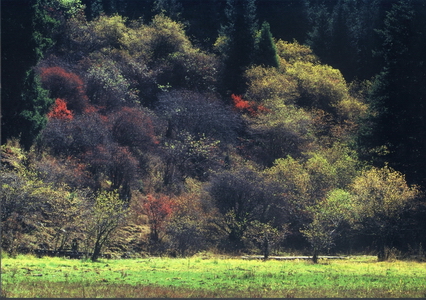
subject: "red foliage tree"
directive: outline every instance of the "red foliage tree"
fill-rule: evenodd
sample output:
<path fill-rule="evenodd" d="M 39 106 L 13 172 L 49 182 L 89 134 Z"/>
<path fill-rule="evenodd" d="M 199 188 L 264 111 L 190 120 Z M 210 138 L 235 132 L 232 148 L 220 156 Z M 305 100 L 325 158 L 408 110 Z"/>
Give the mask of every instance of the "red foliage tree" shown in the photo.
<path fill-rule="evenodd" d="M 82 112 L 88 104 L 88 98 L 85 92 L 84 88 L 84 84 L 80 77 L 73 73 L 65 71 L 62 67 L 50 67 L 48 68 L 42 68 L 40 76 L 43 88 L 44 88 L 50 91 L 50 96 L 53 98 L 60 98 L 66 100 L 70 109 L 78 113 Z"/>
<path fill-rule="evenodd" d="M 259 105 L 252 101 L 242 100 L 242 96 L 233 94 L 231 96 L 234 107 L 236 110 L 248 113 L 252 116 L 256 116 L 261 112 L 267 112 L 268 110 L 263 105 Z"/>
<path fill-rule="evenodd" d="M 160 234 L 165 232 L 166 222 L 169 217 L 175 209 L 175 204 L 173 200 L 169 197 L 164 195 L 160 195 L 156 197 L 150 194 L 148 194 L 142 203 L 143 212 L 147 215 L 149 221 L 150 227 L 150 238 L 151 242 L 157 242 L 161 240 Z"/>
<path fill-rule="evenodd" d="M 72 120 L 73 118 L 73 113 L 69 110 L 67 108 L 67 104 L 63 99 L 57 98 L 54 105 L 52 110 L 48 113 L 48 118 L 53 118 L 65 120 Z"/>

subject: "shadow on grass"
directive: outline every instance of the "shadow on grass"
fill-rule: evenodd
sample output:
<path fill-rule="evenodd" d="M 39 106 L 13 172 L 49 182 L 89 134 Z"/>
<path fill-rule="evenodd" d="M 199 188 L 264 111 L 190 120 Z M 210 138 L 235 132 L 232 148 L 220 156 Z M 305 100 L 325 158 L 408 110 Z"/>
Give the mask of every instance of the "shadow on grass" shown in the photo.
<path fill-rule="evenodd" d="M 103 283 L 89 284 L 80 283 L 48 282 L 41 283 L 33 282 L 23 282 L 17 285 L 2 287 L 2 298 L 109 298 L 320 298 L 333 297 L 346 298 L 371 297 L 376 298 L 403 297 L 405 296 L 400 294 L 396 295 L 388 291 L 378 290 L 371 289 L 367 291 L 362 289 L 358 290 L 342 290 L 334 291 L 317 289 L 281 290 L 249 290 L 245 291 L 231 290 L 221 290 L 219 287 L 217 291 L 201 290 L 194 290 L 182 288 L 150 285 L 141 285 L 135 286 L 131 285 Z M 426 294 L 415 295 L 409 292 L 405 297 L 424 297 Z"/>

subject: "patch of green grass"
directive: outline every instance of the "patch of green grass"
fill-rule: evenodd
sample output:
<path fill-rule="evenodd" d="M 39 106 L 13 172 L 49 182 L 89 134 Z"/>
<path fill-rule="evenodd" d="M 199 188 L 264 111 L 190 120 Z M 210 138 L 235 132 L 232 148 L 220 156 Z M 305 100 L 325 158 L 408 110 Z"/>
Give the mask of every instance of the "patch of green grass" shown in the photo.
<path fill-rule="evenodd" d="M 308 261 L 266 261 L 193 257 L 176 259 L 166 258 L 155 258 L 124 260 L 102 260 L 94 263 L 86 261 L 70 260 L 59 258 L 37 258 L 29 256 L 20 256 L 15 259 L 9 258 L 2 259 L 2 292 L 8 297 L 133 297 L 289 297 L 426 297 L 426 264 L 406 261 L 378 262 L 372 257 L 357 257 L 346 260 L 329 260 L 315 265 Z"/>

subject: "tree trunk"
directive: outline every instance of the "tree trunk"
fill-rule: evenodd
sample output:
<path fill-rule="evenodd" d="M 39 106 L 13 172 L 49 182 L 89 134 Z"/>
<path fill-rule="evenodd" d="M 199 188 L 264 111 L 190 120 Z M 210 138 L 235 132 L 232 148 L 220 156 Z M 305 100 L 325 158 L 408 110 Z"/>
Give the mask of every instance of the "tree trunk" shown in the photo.
<path fill-rule="evenodd" d="M 377 255 L 378 261 L 386 261 L 388 258 L 385 249 L 386 244 L 383 238 L 379 238 L 378 240 L 378 244 L 377 249 L 378 253 Z"/>
<path fill-rule="evenodd" d="M 95 244 L 91 258 L 92 261 L 97 261 L 98 257 L 99 259 L 101 249 L 101 245 L 98 239 Z"/>
<path fill-rule="evenodd" d="M 264 260 L 267 260 L 269 256 L 270 247 L 269 240 L 267 236 L 265 236 L 263 242 L 263 248 Z"/>
<path fill-rule="evenodd" d="M 314 249 L 314 252 L 312 258 L 313 263 L 316 264 L 318 263 L 318 250 Z"/>

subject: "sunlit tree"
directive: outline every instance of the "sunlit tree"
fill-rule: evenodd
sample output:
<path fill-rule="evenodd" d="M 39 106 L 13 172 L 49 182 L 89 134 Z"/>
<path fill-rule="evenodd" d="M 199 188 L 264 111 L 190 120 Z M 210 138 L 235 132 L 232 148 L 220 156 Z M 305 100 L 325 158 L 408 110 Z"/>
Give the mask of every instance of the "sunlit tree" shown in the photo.
<path fill-rule="evenodd" d="M 356 213 L 362 227 L 365 233 L 370 234 L 376 237 L 377 251 L 379 260 L 387 260 L 386 247 L 392 246 L 392 242 L 395 234 L 401 226 L 401 215 L 412 207 L 413 200 L 420 194 L 417 187 L 408 185 L 403 174 L 386 166 L 382 168 L 372 168 L 363 172 L 361 175 L 356 178 L 350 188 L 350 192 L 354 198 L 354 204 L 353 209 Z"/>

